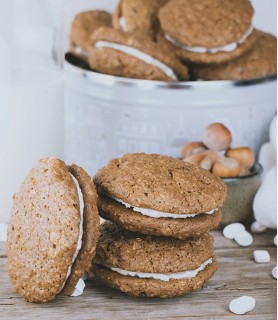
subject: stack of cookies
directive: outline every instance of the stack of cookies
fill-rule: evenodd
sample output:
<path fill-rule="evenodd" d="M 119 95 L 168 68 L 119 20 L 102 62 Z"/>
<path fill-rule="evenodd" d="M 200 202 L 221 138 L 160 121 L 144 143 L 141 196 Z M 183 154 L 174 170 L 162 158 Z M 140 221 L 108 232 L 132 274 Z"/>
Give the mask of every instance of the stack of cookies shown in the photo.
<path fill-rule="evenodd" d="M 203 169 L 183 161 L 164 156 L 139 153 L 141 154 L 127 154 L 121 158 L 112 160 L 96 174 L 94 180 L 99 197 L 98 204 L 100 216 L 108 220 L 101 227 L 101 234 L 92 268 L 94 273 L 99 280 L 109 286 L 135 296 L 159 297 L 163 298 L 181 295 L 200 288 L 213 275 L 217 268 L 213 245 L 213 239 L 207 232 L 218 226 L 221 220 L 221 213 L 220 209 L 226 197 L 226 187 L 222 180 Z"/>
<path fill-rule="evenodd" d="M 168 81 L 203 80 L 233 80 L 250 79 L 275 75 L 277 68 L 277 42 L 276 37 L 255 29 L 252 23 L 254 12 L 250 0 L 120 0 L 113 15 L 103 11 L 91 11 L 78 14 L 72 24 L 70 54 L 86 62 L 86 67 L 98 72 L 117 76 L 141 79 Z"/>

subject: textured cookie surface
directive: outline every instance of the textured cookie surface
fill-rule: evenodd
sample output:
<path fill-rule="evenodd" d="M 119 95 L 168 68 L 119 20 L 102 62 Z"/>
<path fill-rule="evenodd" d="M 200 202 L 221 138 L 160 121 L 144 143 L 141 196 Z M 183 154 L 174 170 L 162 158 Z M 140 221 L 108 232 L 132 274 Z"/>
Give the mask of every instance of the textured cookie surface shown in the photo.
<path fill-rule="evenodd" d="M 97 188 L 100 193 L 104 193 L 114 198 L 119 199 L 133 206 L 153 209 L 159 211 L 180 214 L 197 214 L 206 212 L 221 207 L 226 196 L 226 186 L 222 180 L 203 169 L 180 160 L 169 157 L 152 154 L 137 153 L 139 154 L 128 154 L 120 158 L 111 160 L 106 166 L 99 170 L 94 179 Z"/>
<path fill-rule="evenodd" d="M 124 229 L 139 232 L 148 235 L 154 235 L 168 237 L 173 237 L 179 239 L 185 239 L 189 237 L 196 237 L 217 227 L 220 223 L 222 218 L 222 214 L 220 210 L 217 211 L 211 215 L 201 214 L 192 218 L 179 219 L 167 218 L 154 218 L 146 216 L 140 213 L 127 208 L 125 206 L 106 196 L 100 194 L 98 203 L 99 207 L 99 213 L 103 219 L 112 221 L 119 225 Z"/>
<path fill-rule="evenodd" d="M 199 238 L 183 240 L 150 236 L 144 236 L 140 234 L 122 230 L 117 226 L 110 222 L 105 222 L 101 227 L 101 236 L 97 248 L 97 259 L 93 264 L 92 269 L 97 278 L 104 283 L 109 286 L 135 296 L 159 297 L 163 298 L 181 295 L 190 292 L 199 288 L 213 275 L 217 268 L 213 247 L 213 240 L 209 234 L 205 234 Z M 124 270 L 147 273 L 173 273 L 198 269 L 203 263 L 212 258 L 212 263 L 207 265 L 204 270 L 198 272 L 196 276 L 191 278 L 175 279 L 164 281 L 151 278 L 140 278 L 136 276 L 123 275 L 109 268 L 114 267 Z"/>
<path fill-rule="evenodd" d="M 202 287 L 204 283 L 208 281 L 213 275 L 217 269 L 217 265 L 214 259 L 213 263 L 209 265 L 202 271 L 198 273 L 196 277 L 187 279 L 171 280 L 167 282 L 162 281 L 154 279 L 142 279 L 138 277 L 125 276 L 111 270 L 105 267 L 99 265 L 94 267 L 94 273 L 96 278 L 108 286 L 134 296 L 141 297 L 153 297 L 168 298 L 183 295 L 198 289 Z"/>
<path fill-rule="evenodd" d="M 169 35 L 176 44 L 172 45 L 172 50 L 175 50 L 178 57 L 186 62 L 209 64 L 212 63 L 221 63 L 229 61 L 238 57 L 251 48 L 254 44 L 257 38 L 256 32 L 252 32 L 247 38 L 232 51 L 221 50 L 215 53 L 207 52 L 195 52 L 181 48 L 181 46 L 192 47 L 196 47 L 204 49 L 211 49 L 218 48 L 238 42 L 250 30 L 252 23 L 253 9 L 249 0 L 203 0 L 199 1 L 191 0 L 171 0 L 159 12 L 160 21 L 162 29 L 166 37 Z"/>
<path fill-rule="evenodd" d="M 244 80 L 257 78 L 277 74 L 277 38 L 270 34 L 258 31 L 258 39 L 253 48 L 237 59 L 224 64 L 200 65 L 192 66 L 193 74 L 197 79 L 210 80 Z"/>
<path fill-rule="evenodd" d="M 110 28 L 101 28 L 95 32 L 91 38 L 92 47 L 90 51 L 89 63 L 92 69 L 99 72 L 117 76 L 151 80 L 172 81 L 176 81 L 159 68 L 151 63 L 152 61 L 147 62 L 139 59 L 131 55 L 115 49 L 106 47 L 100 47 L 96 48 L 95 45 L 100 41 L 104 41 L 109 43 L 123 45 L 138 50 L 143 53 L 148 55 L 165 65 L 172 70 L 178 79 L 183 80 L 187 80 L 189 76 L 187 67 L 185 66 L 176 58 L 175 53 L 170 50 L 168 45 L 152 41 L 147 35 L 141 34 L 136 34 L 125 33 L 119 30 L 114 30 Z"/>
<path fill-rule="evenodd" d="M 160 4 L 159 0 L 121 0 L 118 5 L 113 15 L 113 24 L 114 28 L 129 32 L 140 32 L 153 36 L 158 28 L 158 24 L 157 13 Z M 126 30 L 123 29 L 120 23 L 121 18 L 125 20 L 125 24 Z"/>
<path fill-rule="evenodd" d="M 196 53 L 181 49 L 172 45 L 172 48 L 180 59 L 188 63 L 213 64 L 211 63 L 215 64 L 224 63 L 230 61 L 239 57 L 252 48 L 255 44 L 258 38 L 258 34 L 256 30 L 254 30 L 243 43 L 237 46 L 235 50 L 226 52 L 224 51 L 220 51 L 216 53 Z"/>
<path fill-rule="evenodd" d="M 68 268 L 71 264 L 77 243 L 79 233 L 80 215 L 80 207 L 77 189 L 66 165 L 56 158 L 42 159 L 30 173 L 22 184 L 19 192 L 14 195 L 14 199 L 7 241 L 8 270 L 13 285 L 17 293 L 21 295 L 28 301 L 33 302 L 37 301 L 44 302 L 53 299 L 60 290 L 66 278 Z"/>
<path fill-rule="evenodd" d="M 71 173 L 77 180 L 83 196 L 84 202 L 83 224 L 83 228 L 82 245 L 77 257 L 71 269 L 71 274 L 67 280 L 63 289 L 61 293 L 67 295 L 71 295 L 73 292 L 78 281 L 84 274 L 84 273 L 90 269 L 91 263 L 95 255 L 96 251 L 96 246 L 99 236 L 99 230 L 100 220 L 98 215 L 97 200 L 97 195 L 95 187 L 90 177 L 83 169 L 76 165 L 70 165 L 69 169 Z"/>
<path fill-rule="evenodd" d="M 101 235 L 97 247 L 97 259 L 98 263 L 130 271 L 149 273 L 174 273 L 197 269 L 203 263 L 214 256 L 213 239 L 208 233 L 204 234 L 200 237 L 196 238 L 188 238 L 185 240 L 181 240 L 170 238 L 150 236 L 145 236 L 141 234 L 123 230 L 114 223 L 108 221 L 101 225 Z"/>
<path fill-rule="evenodd" d="M 171 0 L 159 11 L 159 17 L 162 29 L 165 33 L 171 36 L 178 42 L 184 45 L 192 47 L 204 47 L 209 48 L 220 47 L 238 41 L 247 31 L 252 24 L 253 9 L 249 0 L 201 0 L 197 1 L 193 0 Z"/>
<path fill-rule="evenodd" d="M 82 12 L 76 15 L 73 21 L 71 29 L 71 33 L 70 37 L 71 39 L 71 43 L 73 47 L 80 47 L 85 50 L 88 46 L 90 37 L 94 31 L 103 26 L 111 27 L 112 21 L 111 14 L 105 11 L 101 11 L 95 10 L 97 11 L 90 11 Z"/>

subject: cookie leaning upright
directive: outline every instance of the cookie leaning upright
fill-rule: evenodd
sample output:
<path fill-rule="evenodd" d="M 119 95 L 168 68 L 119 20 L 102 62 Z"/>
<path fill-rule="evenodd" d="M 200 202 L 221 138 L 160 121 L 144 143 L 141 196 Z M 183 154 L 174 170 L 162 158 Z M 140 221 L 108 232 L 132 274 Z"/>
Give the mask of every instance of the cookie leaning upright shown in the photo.
<path fill-rule="evenodd" d="M 94 179 L 99 196 L 98 203 L 100 214 L 104 219 L 111 220 L 125 229 L 151 235 L 175 237 L 181 239 L 202 234 L 218 226 L 222 215 L 220 209 L 226 197 L 226 186 L 222 180 L 205 170 L 180 160 L 160 155 L 138 153 L 140 154 L 128 154 L 120 158 L 111 160 L 105 167 L 99 170 Z"/>
<path fill-rule="evenodd" d="M 257 37 L 257 33 L 252 26 L 252 19 L 254 11 L 249 0 L 172 0 L 159 10 L 159 20 L 166 39 L 173 47 L 176 51 L 178 56 L 183 60 L 194 63 L 222 63 L 237 58 L 253 46 Z"/>
<path fill-rule="evenodd" d="M 141 79 L 167 81 L 172 82 L 180 80 L 187 80 L 189 76 L 187 67 L 182 64 L 176 57 L 174 53 L 163 43 L 155 42 L 147 35 L 140 33 L 134 34 L 103 27 L 96 31 L 91 38 L 91 45 L 89 61 L 90 67 L 94 70 L 98 72 L 116 76 Z"/>
<path fill-rule="evenodd" d="M 156 297 L 164 298 L 177 296 L 185 294 L 200 288 L 213 275 L 217 268 L 213 245 L 213 238 L 207 233 L 198 238 L 182 240 L 171 238 L 148 236 L 123 230 L 112 222 L 108 221 L 101 225 L 101 235 L 97 247 L 97 254 L 92 266 L 93 272 L 100 281 L 109 286 L 135 296 Z"/>
<path fill-rule="evenodd" d="M 56 295 L 60 293 L 74 296 L 82 293 L 85 285 L 81 278 L 90 267 L 91 261 L 94 257 L 99 233 L 99 220 L 97 208 L 97 196 L 95 188 L 90 178 L 83 169 L 75 165 L 67 167 L 64 162 L 55 158 L 41 159 L 37 166 L 33 168 L 22 184 L 18 193 L 14 197 L 11 219 L 8 231 L 7 244 L 8 269 L 11 280 L 16 292 L 21 295 L 29 302 L 44 302 L 54 299 Z"/>

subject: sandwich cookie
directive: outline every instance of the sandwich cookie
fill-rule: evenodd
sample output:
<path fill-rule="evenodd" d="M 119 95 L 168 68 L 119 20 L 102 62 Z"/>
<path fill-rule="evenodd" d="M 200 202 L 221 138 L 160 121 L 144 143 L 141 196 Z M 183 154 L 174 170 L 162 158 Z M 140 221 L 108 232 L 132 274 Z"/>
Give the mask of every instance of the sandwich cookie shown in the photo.
<path fill-rule="evenodd" d="M 19 192 L 14 197 L 10 224 L 8 229 L 7 244 L 8 270 L 15 291 L 30 302 L 44 302 L 54 299 L 57 294 L 76 296 L 81 294 L 85 286 L 82 277 L 86 271 L 90 269 L 91 262 L 95 255 L 96 245 L 99 234 L 99 220 L 97 208 L 97 196 L 95 188 L 90 178 L 84 170 L 76 165 L 66 166 L 64 162 L 55 158 L 41 159 L 37 166 L 33 168 L 21 186 Z"/>
<path fill-rule="evenodd" d="M 111 14 L 105 11 L 101 11 L 95 10 L 97 11 L 90 11 L 82 12 L 76 15 L 72 23 L 71 30 L 70 38 L 71 44 L 70 53 L 75 55 L 79 57 L 79 58 L 83 60 L 87 60 L 88 56 L 88 47 L 90 47 L 90 36 L 99 28 L 103 26 L 112 27 L 112 19 Z"/>
<path fill-rule="evenodd" d="M 277 38 L 270 34 L 259 31 L 257 31 L 258 35 L 258 39 L 253 48 L 235 60 L 223 64 L 213 65 L 192 65 L 192 73 L 196 79 L 209 80 L 245 80 L 258 78 L 275 75 L 277 72 Z"/>
<path fill-rule="evenodd" d="M 160 5 L 159 0 L 121 0 L 118 5 L 113 15 L 113 27 L 124 32 L 141 32 L 147 34 L 152 38 L 158 29 L 158 22 L 157 13 Z"/>
<path fill-rule="evenodd" d="M 160 155 L 139 153 L 140 154 L 128 154 L 118 159 L 111 160 L 106 166 L 99 170 L 94 179 L 99 196 L 98 204 L 101 217 L 114 222 L 124 229 L 149 235 L 166 236 L 181 239 L 202 234 L 218 226 L 222 215 L 220 209 L 226 197 L 226 187 L 223 181 L 206 170 L 180 160 Z"/>
<path fill-rule="evenodd" d="M 237 58 L 253 46 L 257 38 L 257 33 L 252 26 L 253 9 L 249 0 L 171 0 L 159 10 L 159 21 L 165 38 L 175 49 L 178 56 L 185 61 L 195 63 L 222 63 Z"/>
<path fill-rule="evenodd" d="M 174 53 L 169 50 L 168 46 L 152 41 L 147 35 L 141 34 L 137 34 L 125 33 L 119 30 L 115 30 L 110 28 L 101 28 L 94 33 L 92 37 L 92 47 L 90 51 L 89 63 L 91 68 L 98 72 L 122 77 L 142 79 L 152 80 L 169 81 L 174 82 L 180 80 L 188 80 L 188 69 L 176 57 Z"/>
<path fill-rule="evenodd" d="M 164 298 L 178 296 L 185 294 L 198 289 L 207 281 L 211 278 L 217 268 L 216 259 L 214 252 L 212 237 L 207 233 L 198 238 L 191 238 L 184 240 L 179 240 L 171 238 L 164 238 L 144 235 L 123 230 L 112 222 L 108 221 L 101 226 L 101 235 L 97 247 L 97 255 L 92 267 L 93 272 L 98 280 L 111 287 L 134 296 L 147 297 L 157 297 Z"/>

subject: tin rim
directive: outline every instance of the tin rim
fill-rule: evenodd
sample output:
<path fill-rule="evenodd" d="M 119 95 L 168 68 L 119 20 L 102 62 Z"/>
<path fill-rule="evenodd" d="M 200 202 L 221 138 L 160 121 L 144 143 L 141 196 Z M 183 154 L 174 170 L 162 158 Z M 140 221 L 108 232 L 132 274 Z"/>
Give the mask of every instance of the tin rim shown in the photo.
<path fill-rule="evenodd" d="M 175 83 L 159 81 L 138 79 L 127 78 L 98 73 L 90 70 L 83 69 L 72 63 L 68 55 L 66 55 L 64 69 L 74 75 L 87 79 L 92 80 L 93 82 L 109 86 L 121 86 L 137 88 L 144 89 L 153 89 L 157 88 L 162 89 L 209 89 L 209 88 L 213 89 L 221 87 L 242 87 L 255 85 L 264 83 L 269 82 L 277 81 L 277 74 L 265 77 L 248 80 L 228 80 L 206 81 L 187 81 L 175 82 Z"/>

